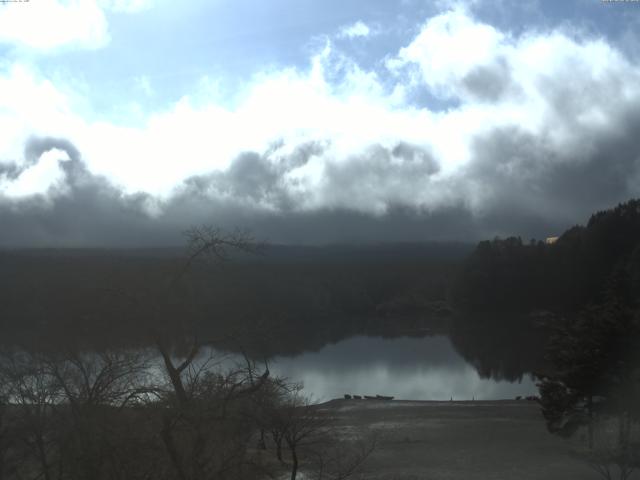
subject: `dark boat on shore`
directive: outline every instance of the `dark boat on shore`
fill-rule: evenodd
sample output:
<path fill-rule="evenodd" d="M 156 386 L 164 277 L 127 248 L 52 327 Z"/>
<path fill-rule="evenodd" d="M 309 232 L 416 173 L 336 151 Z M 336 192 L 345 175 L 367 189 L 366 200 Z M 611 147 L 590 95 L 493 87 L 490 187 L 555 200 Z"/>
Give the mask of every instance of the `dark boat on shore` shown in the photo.
<path fill-rule="evenodd" d="M 385 400 L 390 401 L 388 400 L 392 400 L 395 398 L 392 396 L 380 396 L 382 395 L 371 396 L 365 395 L 364 398 L 368 400 Z"/>

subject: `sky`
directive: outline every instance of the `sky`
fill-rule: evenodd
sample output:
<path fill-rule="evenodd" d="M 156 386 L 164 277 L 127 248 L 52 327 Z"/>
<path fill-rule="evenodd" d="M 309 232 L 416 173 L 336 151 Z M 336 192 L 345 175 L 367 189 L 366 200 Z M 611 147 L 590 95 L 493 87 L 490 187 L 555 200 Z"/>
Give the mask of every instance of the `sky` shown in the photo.
<path fill-rule="evenodd" d="M 308 244 L 458 240 L 471 242 L 496 236 L 548 237 L 587 220 L 591 213 L 640 195 L 640 1 L 566 0 L 396 0 L 189 0 L 33 0 L 0 3 L 0 246 L 179 246 L 184 229 L 203 224 L 251 230 L 257 238 L 273 243 Z"/>

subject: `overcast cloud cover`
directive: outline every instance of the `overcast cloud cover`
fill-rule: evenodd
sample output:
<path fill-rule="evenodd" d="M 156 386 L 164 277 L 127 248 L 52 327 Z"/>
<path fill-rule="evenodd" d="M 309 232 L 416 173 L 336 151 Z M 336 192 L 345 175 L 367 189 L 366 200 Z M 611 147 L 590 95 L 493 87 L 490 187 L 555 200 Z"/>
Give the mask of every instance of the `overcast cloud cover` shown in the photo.
<path fill-rule="evenodd" d="M 591 0 L 505 2 L 501 1 L 353 1 L 234 0 L 171 2 L 167 0 L 42 0 L 0 5 L 0 246 L 179 245 L 181 231 L 193 224 L 250 227 L 258 237 L 274 242 L 301 243 L 424 240 L 475 240 L 496 235 L 549 236 L 584 220 L 591 212 L 640 195 L 640 39 L 640 4 Z"/>

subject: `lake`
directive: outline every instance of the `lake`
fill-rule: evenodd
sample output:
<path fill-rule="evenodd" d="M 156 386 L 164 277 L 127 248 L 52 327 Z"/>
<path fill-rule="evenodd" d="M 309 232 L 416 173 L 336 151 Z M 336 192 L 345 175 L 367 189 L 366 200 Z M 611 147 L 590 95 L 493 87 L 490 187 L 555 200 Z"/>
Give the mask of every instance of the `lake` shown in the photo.
<path fill-rule="evenodd" d="M 318 351 L 305 353 L 295 357 L 276 357 L 269 365 L 273 374 L 304 383 L 304 392 L 318 402 L 341 397 L 345 394 L 368 395 L 390 395 L 397 399 L 416 400 L 481 400 L 512 399 L 518 395 L 525 396 L 538 394 L 535 382 L 528 376 L 524 376 L 520 382 L 499 381 L 480 377 L 477 372 L 455 349 L 447 336 L 440 335 L 421 338 L 387 338 L 360 336 L 352 337 L 333 344 L 328 344 Z"/>

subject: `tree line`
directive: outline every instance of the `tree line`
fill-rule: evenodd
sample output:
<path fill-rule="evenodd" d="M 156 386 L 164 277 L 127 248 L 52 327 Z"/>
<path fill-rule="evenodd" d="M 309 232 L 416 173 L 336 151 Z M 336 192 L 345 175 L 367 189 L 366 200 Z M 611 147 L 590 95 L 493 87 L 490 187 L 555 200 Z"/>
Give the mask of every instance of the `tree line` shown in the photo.
<path fill-rule="evenodd" d="M 576 226 L 563 233 L 555 242 L 531 241 L 527 243 L 516 237 L 481 242 L 463 266 L 454 286 L 453 294 L 458 309 L 470 311 L 496 315 L 499 320 L 492 325 L 494 331 L 534 329 L 545 339 L 539 347 L 546 360 L 533 369 L 539 382 L 541 408 L 550 432 L 569 437 L 585 431 L 586 449 L 580 453 L 603 478 L 628 478 L 640 461 L 640 200 L 630 200 L 612 209 L 595 213 L 585 226 Z M 469 328 L 474 317 L 466 317 L 461 328 Z"/>
<path fill-rule="evenodd" d="M 179 331 L 174 318 L 182 318 L 181 325 L 195 325 L 201 334 L 213 338 L 223 332 L 232 333 L 242 324 L 246 330 L 262 329 L 264 335 L 251 337 L 244 348 L 259 356 L 290 355 L 321 348 L 326 344 L 357 334 L 397 335 L 430 327 L 443 330 L 451 313 L 447 300 L 448 285 L 466 249 L 459 247 L 451 251 L 445 246 L 397 246 L 363 248 L 365 253 L 354 254 L 359 247 L 331 247 L 311 249 L 266 246 L 257 254 L 241 256 L 230 251 L 228 262 L 196 262 L 173 294 L 174 302 L 164 299 L 163 308 L 152 315 L 146 305 L 158 301 L 154 296 L 170 278 L 181 261 L 183 249 L 169 251 L 135 250 L 38 250 L 0 251 L 0 343 L 44 348 L 63 345 L 72 336 L 92 349 L 116 345 L 151 346 L 155 340 L 150 333 L 159 322 L 174 330 L 171 337 L 176 340 L 189 333 Z"/>

